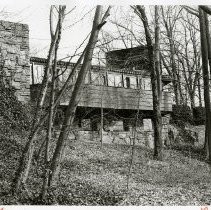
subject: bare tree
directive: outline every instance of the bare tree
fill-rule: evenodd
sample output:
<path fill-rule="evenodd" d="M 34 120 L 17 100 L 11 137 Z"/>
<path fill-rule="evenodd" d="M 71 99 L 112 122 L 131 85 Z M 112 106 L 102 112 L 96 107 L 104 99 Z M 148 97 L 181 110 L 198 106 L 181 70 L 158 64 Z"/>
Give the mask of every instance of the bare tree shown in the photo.
<path fill-rule="evenodd" d="M 174 40 L 175 42 L 174 32 L 176 24 L 177 20 L 178 21 L 181 10 L 177 11 L 176 10 L 177 9 L 176 6 L 167 6 L 167 10 L 165 12 L 163 6 L 161 7 L 162 15 L 162 20 L 164 24 L 164 26 L 166 30 L 166 35 L 168 40 L 170 56 L 171 70 L 172 73 L 169 75 L 172 75 L 173 81 L 172 79 L 173 85 L 175 98 L 175 102 L 178 106 L 180 103 L 180 96 L 178 80 L 179 80 L 178 76 L 177 71 L 175 56 L 175 45 Z M 176 14 L 175 15 L 175 10 L 176 12 Z"/>
<path fill-rule="evenodd" d="M 41 195 L 41 196 L 43 200 L 45 196 L 47 191 L 47 187 L 49 174 L 49 165 L 50 161 L 49 154 L 49 145 L 52 137 L 53 121 L 54 111 L 54 107 L 55 89 L 56 78 L 57 70 L 57 58 L 59 43 L 61 39 L 61 34 L 62 24 L 61 24 L 63 17 L 65 13 L 65 7 L 63 6 L 59 6 L 59 17 L 58 19 L 60 28 L 59 29 L 59 33 L 58 38 L 56 41 L 54 53 L 54 58 L 52 71 L 51 88 L 49 104 L 49 109 L 48 122 L 46 138 L 45 153 L 45 169 L 43 179 L 43 185 Z M 52 28 L 51 26 L 51 34 L 53 38 L 53 33 Z"/>
<path fill-rule="evenodd" d="M 147 17 L 145 12 L 145 8 L 139 5 L 135 7 L 136 13 L 138 14 L 142 21 L 144 26 L 146 39 L 148 50 L 149 64 L 151 72 L 151 82 L 152 86 L 153 102 L 153 113 L 154 135 L 154 140 L 155 144 L 154 151 L 154 158 L 160 160 L 162 160 L 162 131 L 161 133 L 162 126 L 161 109 L 160 111 L 161 101 L 161 81 L 161 77 L 159 61 L 159 21 L 158 6 L 155 6 L 155 52 L 154 54 L 153 43 L 150 31 Z"/>
<path fill-rule="evenodd" d="M 178 60 L 181 65 L 177 67 L 182 70 L 182 76 L 184 79 L 184 85 L 187 89 L 187 93 L 184 94 L 189 97 L 192 111 L 195 107 L 195 101 L 198 82 L 200 78 L 201 71 L 200 60 L 201 59 L 200 54 L 199 38 L 198 27 L 198 18 L 195 16 L 191 15 L 186 12 L 186 14 L 181 15 L 181 23 L 183 27 L 181 28 L 184 29 L 180 31 L 181 36 L 184 37 L 182 41 L 178 44 L 177 51 L 176 50 L 177 58 Z M 200 96 L 200 91 L 199 94 Z"/>
<path fill-rule="evenodd" d="M 39 97 L 38 97 L 36 109 L 33 120 L 29 137 L 20 159 L 18 169 L 17 169 L 13 183 L 14 183 L 13 187 L 13 191 L 17 193 L 20 187 L 21 183 L 25 185 L 25 184 L 27 180 L 34 152 L 35 146 L 35 138 L 37 130 L 38 125 L 39 127 L 42 111 L 42 110 L 46 96 L 50 71 L 52 64 L 53 55 L 55 50 L 55 46 L 58 39 L 61 28 L 61 25 L 64 18 L 64 10 L 60 10 L 61 13 L 62 11 L 62 17 L 61 21 L 59 20 L 58 20 L 55 32 L 52 35 L 52 28 L 51 31 L 51 42 L 46 65 L 40 93 Z M 50 12 L 50 16 L 51 18 L 53 14 L 51 14 L 53 10 L 51 8 Z M 50 18 L 50 24 L 51 26 L 52 24 L 52 19 Z"/>
<path fill-rule="evenodd" d="M 110 7 L 108 9 L 103 17 L 104 18 L 101 18 L 102 14 L 102 6 L 98 5 L 96 9 L 95 15 L 94 19 L 91 33 L 89 41 L 87 45 L 83 63 L 78 75 L 72 94 L 72 96 L 69 102 L 69 104 L 66 111 L 65 116 L 61 130 L 53 156 L 50 169 L 51 169 L 50 181 L 50 185 L 56 185 L 56 184 L 58 180 L 58 176 L 60 171 L 60 167 L 63 155 L 64 155 L 65 143 L 68 137 L 69 132 L 73 123 L 74 118 L 76 109 L 78 102 L 80 99 L 80 93 L 83 86 L 85 77 L 87 72 L 90 67 L 93 53 L 98 37 L 99 32 L 102 26 L 106 23 L 106 19 L 109 15 Z"/>
<path fill-rule="evenodd" d="M 209 162 L 211 162 L 211 109 L 210 88 L 210 70 L 211 64 L 210 60 L 211 56 L 211 47 L 209 29 L 209 23 L 208 19 L 207 14 L 211 15 L 211 10 L 209 6 L 199 6 L 198 10 L 189 7 L 187 11 L 193 14 L 199 18 L 200 32 L 201 47 L 202 63 L 203 80 L 204 86 L 204 99 L 206 116 L 206 120 L 205 139 L 205 151 L 206 151 Z"/>

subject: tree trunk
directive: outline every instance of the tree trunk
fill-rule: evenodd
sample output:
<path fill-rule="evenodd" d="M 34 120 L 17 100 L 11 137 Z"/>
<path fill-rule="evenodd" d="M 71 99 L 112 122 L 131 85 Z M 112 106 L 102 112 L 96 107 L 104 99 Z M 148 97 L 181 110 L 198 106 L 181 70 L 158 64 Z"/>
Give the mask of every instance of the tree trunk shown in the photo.
<path fill-rule="evenodd" d="M 157 88 L 158 96 L 155 96 L 157 95 L 153 93 L 153 97 L 153 101 L 155 101 L 153 107 L 155 106 L 154 115 L 155 120 L 154 118 L 155 124 L 154 122 L 155 131 L 155 135 L 154 133 L 155 138 L 154 157 L 159 160 L 162 160 L 162 123 L 161 110 L 162 92 L 161 93 L 162 87 L 161 78 L 160 61 L 160 36 L 159 17 L 159 6 L 156 5 L 155 8 L 155 75 L 154 73 L 153 77 L 157 78 L 157 85 L 155 82 L 153 90 L 154 88 L 154 92 Z M 156 137 L 157 135 L 157 139 Z"/>
<path fill-rule="evenodd" d="M 66 139 L 68 138 L 68 134 L 73 122 L 75 113 L 77 106 L 77 104 L 80 98 L 80 92 L 83 86 L 84 80 L 87 72 L 90 67 L 94 48 L 97 41 L 100 28 L 102 12 L 102 6 L 98 5 L 96 9 L 92 30 L 90 37 L 84 57 L 84 60 L 80 71 L 79 72 L 77 80 L 68 106 L 66 111 L 65 116 L 61 130 L 53 156 L 50 169 L 51 169 L 50 181 L 50 185 L 56 185 L 58 180 L 58 176 L 60 171 L 60 167 L 62 159 L 64 152 Z"/>
<path fill-rule="evenodd" d="M 147 45 L 148 49 L 148 53 L 151 70 L 152 96 L 153 94 L 153 110 L 154 138 L 154 158 L 158 160 L 162 160 L 162 131 L 161 133 L 162 125 L 162 119 L 161 115 L 160 106 L 161 101 L 159 96 L 161 95 L 160 92 L 161 91 L 159 83 L 161 77 L 160 73 L 159 56 L 159 34 L 160 32 L 159 23 L 158 6 L 155 6 L 155 63 L 154 60 L 153 45 L 149 27 L 147 18 L 145 12 L 145 10 L 143 6 L 138 6 L 136 7 L 141 16 L 145 31 Z"/>
<path fill-rule="evenodd" d="M 204 87 L 204 98 L 206 114 L 206 127 L 208 144 L 209 150 L 208 148 L 209 154 L 208 159 L 210 163 L 211 161 L 211 108 L 210 104 L 209 81 L 210 73 L 209 75 L 208 60 L 208 44 L 206 30 L 206 26 L 205 19 L 206 19 L 205 15 L 206 15 L 204 11 L 199 7 L 199 16 L 200 28 L 201 44 L 202 62 L 203 75 Z"/>
<path fill-rule="evenodd" d="M 198 81 L 197 80 L 198 86 L 198 90 L 199 102 L 199 106 L 202 107 L 202 102 L 201 89 L 201 85 L 200 78 L 199 75 L 197 79 Z"/>
<path fill-rule="evenodd" d="M 164 11 L 162 6 L 161 8 L 162 12 L 162 16 L 165 26 L 167 34 L 167 36 L 169 43 L 170 56 L 172 71 L 173 80 L 172 80 L 174 92 L 175 97 L 175 101 L 176 105 L 179 105 L 180 101 L 180 97 L 178 83 L 177 72 L 175 57 L 175 50 L 173 38 L 173 32 L 171 27 L 169 27 L 169 20 L 167 20 L 166 21 Z"/>
<path fill-rule="evenodd" d="M 13 181 L 13 187 L 12 191 L 17 193 L 20 187 L 21 183 L 25 184 L 27 180 L 34 152 L 35 146 L 35 135 L 37 130 L 37 126 L 39 126 L 40 119 L 41 117 L 41 113 L 46 95 L 47 91 L 49 74 L 50 73 L 50 69 L 53 57 L 53 53 L 55 48 L 56 40 L 58 39 L 59 27 L 59 22 L 57 25 L 56 31 L 53 38 L 52 38 L 50 47 L 48 55 L 47 62 L 41 87 L 41 89 L 39 97 L 37 100 L 37 105 L 35 113 L 33 120 L 30 134 L 27 142 L 23 151 L 22 155 L 20 159 L 18 168 L 15 174 L 15 177 Z"/>
<path fill-rule="evenodd" d="M 49 152 L 50 142 L 52 137 L 53 121 L 54 111 L 54 107 L 55 89 L 55 84 L 56 80 L 55 78 L 57 70 L 57 55 L 60 39 L 61 41 L 61 35 L 62 23 L 61 25 L 62 18 L 64 11 L 61 11 L 65 9 L 64 7 L 59 6 L 59 32 L 58 39 L 57 39 L 55 47 L 54 60 L 52 71 L 51 89 L 49 105 L 49 106 L 48 125 L 47 130 L 45 150 L 45 166 L 44 170 L 43 183 L 41 195 L 41 198 L 44 199 L 46 195 L 48 186 L 49 170 L 49 161 L 50 163 Z"/>
<path fill-rule="evenodd" d="M 189 95 L 190 97 L 190 101 L 192 113 L 193 113 L 193 111 L 195 107 L 195 92 L 192 91 Z"/>

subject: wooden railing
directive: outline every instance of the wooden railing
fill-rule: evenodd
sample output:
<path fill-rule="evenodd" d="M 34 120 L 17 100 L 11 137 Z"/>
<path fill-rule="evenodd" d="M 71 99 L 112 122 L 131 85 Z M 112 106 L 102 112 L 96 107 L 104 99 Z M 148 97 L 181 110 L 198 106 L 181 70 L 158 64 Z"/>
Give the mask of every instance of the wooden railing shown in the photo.
<path fill-rule="evenodd" d="M 78 106 L 87 107 L 94 107 L 101 108 L 99 107 L 108 108 L 118 109 L 149 110 L 153 110 L 152 95 L 152 91 L 148 90 L 129 89 L 120 87 L 97 86 L 93 85 L 85 85 L 85 87 L 83 88 L 80 100 L 78 104 Z M 164 111 L 172 111 L 172 100 L 171 93 L 169 92 L 163 92 L 162 97 L 162 101 L 161 110 Z M 63 105 L 67 105 L 69 101 L 69 95 L 67 92 L 63 98 L 60 104 Z"/>

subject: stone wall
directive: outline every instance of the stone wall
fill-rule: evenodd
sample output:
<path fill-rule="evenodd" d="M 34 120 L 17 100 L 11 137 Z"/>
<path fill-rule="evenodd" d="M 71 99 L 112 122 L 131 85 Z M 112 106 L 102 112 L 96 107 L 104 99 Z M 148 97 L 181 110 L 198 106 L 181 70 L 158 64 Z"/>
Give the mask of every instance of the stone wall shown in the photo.
<path fill-rule="evenodd" d="M 153 149 L 154 147 L 154 138 L 153 127 L 151 119 L 144 119 L 143 121 L 143 125 L 136 128 L 136 136 L 134 136 L 134 131 L 131 127 L 128 131 L 123 131 L 122 121 L 117 121 L 114 123 L 114 127 L 110 127 L 113 128 L 108 130 L 110 131 L 103 131 L 103 143 L 112 144 L 116 144 L 131 145 L 133 142 L 134 137 L 136 140 L 135 145 L 137 145 Z M 99 131 L 83 130 L 77 130 L 76 128 L 76 133 L 75 131 L 73 136 L 72 134 L 68 137 L 71 139 L 76 139 L 80 141 L 96 142 L 100 142 L 100 135 Z M 169 115 L 165 115 L 167 116 L 162 117 L 162 124 L 163 122 L 162 131 L 162 137 L 164 145 L 168 145 L 169 139 L 168 141 L 168 137 Z M 122 130 L 120 129 L 122 126 Z"/>
<path fill-rule="evenodd" d="M 138 131 L 135 138 L 133 132 L 129 131 L 104 131 L 103 134 L 103 143 L 111 144 L 115 144 L 130 145 L 133 143 L 133 139 L 136 138 L 135 146 L 136 145 L 138 145 L 144 147 L 150 148 L 154 148 L 153 137 L 153 133 L 148 131 L 141 131 L 143 132 Z M 100 137 L 99 132 L 95 131 L 78 131 L 76 138 L 77 139 L 80 141 L 87 141 L 96 142 L 100 142 Z"/>
<path fill-rule="evenodd" d="M 24 24 L 16 23 L 5 21 L 0 21 L 0 66 L 1 76 L 3 75 L 4 80 L 9 82 L 16 90 L 16 95 L 19 101 L 25 103 L 30 100 L 30 73 L 29 50 L 29 30 L 28 25 Z"/>

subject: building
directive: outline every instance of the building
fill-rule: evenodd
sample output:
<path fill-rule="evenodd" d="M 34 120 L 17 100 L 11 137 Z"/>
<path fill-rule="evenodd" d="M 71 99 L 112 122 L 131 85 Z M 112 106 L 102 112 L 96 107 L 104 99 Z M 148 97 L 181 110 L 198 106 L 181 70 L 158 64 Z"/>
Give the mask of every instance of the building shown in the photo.
<path fill-rule="evenodd" d="M 111 51 L 106 54 L 106 66 L 91 66 L 90 70 L 86 76 L 84 87 L 82 91 L 82 96 L 78 104 L 75 120 L 75 133 L 77 137 L 91 141 L 96 141 L 100 140 L 102 135 L 103 142 L 112 143 L 130 143 L 134 136 L 134 130 L 136 130 L 137 144 L 153 147 L 153 128 L 151 120 L 153 114 L 152 95 L 147 54 L 147 50 L 145 46 L 141 46 L 135 48 Z M 26 24 L 15 23 L 6 21 L 0 21 L 0 56 L 1 78 L 6 84 L 9 82 L 11 86 L 15 88 L 17 97 L 22 103 L 27 103 L 36 99 L 39 88 L 42 78 L 46 61 L 44 58 L 29 57 L 29 30 Z M 169 83 L 171 82 L 167 76 L 162 76 L 163 91 L 162 96 L 162 107 L 161 107 L 164 125 L 163 128 L 164 139 L 167 138 L 167 133 L 168 117 L 172 110 L 172 104 L 171 93 L 167 88 Z M 75 64 L 61 61 L 58 64 L 59 75 L 57 82 L 58 89 L 62 85 Z M 69 101 L 70 93 L 68 88 L 61 101 L 59 107 L 60 112 L 57 116 L 58 125 L 62 121 L 63 113 Z M 77 74 L 71 83 L 74 84 Z"/>
<path fill-rule="evenodd" d="M 152 92 L 151 87 L 149 67 L 147 56 L 147 48 L 144 46 L 134 48 L 111 51 L 106 54 L 106 67 L 93 65 L 87 74 L 85 79 L 85 83 L 77 109 L 74 125 L 76 138 L 91 141 L 102 141 L 106 143 L 118 143 L 129 144 L 133 138 L 136 138 L 136 144 L 153 148 L 153 126 L 151 121 L 153 114 Z M 168 128 L 169 115 L 172 110 L 172 103 L 171 92 L 167 90 L 168 85 L 171 81 L 168 76 L 162 76 L 162 104 L 161 108 L 163 121 L 163 130 L 164 140 L 168 138 L 167 132 Z M 34 100 L 36 98 L 39 85 L 41 83 L 44 69 L 46 63 L 46 59 L 34 57 L 30 57 L 31 69 L 31 99 Z M 62 86 L 74 65 L 73 63 L 58 61 L 58 76 L 57 86 L 58 88 Z M 70 98 L 70 93 L 68 88 L 60 103 L 60 115 L 56 116 L 58 121 L 62 121 L 62 114 L 67 106 Z M 77 74 L 71 83 L 74 84 Z"/>

